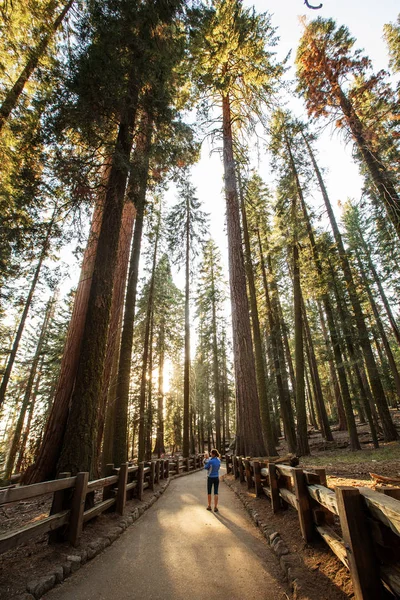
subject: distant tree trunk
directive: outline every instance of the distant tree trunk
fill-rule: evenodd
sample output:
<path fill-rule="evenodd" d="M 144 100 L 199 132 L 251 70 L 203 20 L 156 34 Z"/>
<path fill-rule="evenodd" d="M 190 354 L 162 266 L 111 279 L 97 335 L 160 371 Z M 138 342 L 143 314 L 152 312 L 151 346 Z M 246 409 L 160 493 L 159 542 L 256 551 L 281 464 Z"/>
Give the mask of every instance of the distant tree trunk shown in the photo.
<path fill-rule="evenodd" d="M 24 308 L 14 339 L 12 347 L 3 376 L 0 388 L 0 408 L 4 402 L 7 388 L 16 356 L 24 329 L 27 317 L 32 301 L 43 263 L 47 255 L 49 248 L 49 242 L 56 214 L 56 208 L 48 225 L 45 239 L 43 243 L 41 252 L 33 277 Z"/>
<path fill-rule="evenodd" d="M 106 405 L 106 410 L 104 432 L 104 437 L 101 458 L 102 474 L 105 474 L 106 465 L 113 463 L 113 443 L 114 437 L 115 415 L 116 394 L 119 358 L 119 353 L 118 350 L 115 354 L 111 371 L 110 380 Z M 117 334 L 116 346 L 119 350 L 121 341 L 121 326 Z"/>
<path fill-rule="evenodd" d="M 90 232 L 82 263 L 80 277 L 74 300 L 74 304 L 63 353 L 58 380 L 53 402 L 40 447 L 34 464 L 27 469 L 23 479 L 25 484 L 32 484 L 48 479 L 55 478 L 57 462 L 67 422 L 71 396 L 74 384 L 80 356 L 80 350 L 90 291 L 97 248 L 98 236 L 101 224 L 103 208 L 104 192 L 109 174 L 109 165 L 106 164 L 103 170 L 102 189 L 93 213 Z"/>
<path fill-rule="evenodd" d="M 31 49 L 29 58 L 25 66 L 16 81 L 6 94 L 3 102 L 0 108 L 0 132 L 1 132 L 11 113 L 17 105 L 19 97 L 22 93 L 27 82 L 38 65 L 40 60 L 44 55 L 55 33 L 61 24 L 72 5 L 75 0 L 69 0 L 66 4 L 58 17 L 56 18 L 47 34 L 39 41 L 36 47 Z M 52 9 L 55 5 L 54 0 L 50 0 L 47 10 Z"/>
<path fill-rule="evenodd" d="M 304 329 L 309 355 L 310 373 L 315 391 L 315 399 L 318 417 L 322 435 L 327 441 L 333 441 L 333 436 L 330 427 L 323 396 L 321 383 L 319 375 L 318 368 L 311 331 L 305 307 L 304 299 L 302 297 L 301 301 L 302 305 Z"/>
<path fill-rule="evenodd" d="M 349 325 L 350 321 L 350 315 L 347 308 L 343 302 L 339 292 L 337 279 L 336 279 L 332 264 L 330 264 L 331 276 L 332 276 L 333 288 L 335 296 L 347 348 L 349 355 L 357 381 L 359 391 L 362 401 L 370 426 L 373 443 L 377 448 L 378 441 L 375 426 L 372 415 L 372 395 L 370 402 L 362 375 L 363 368 L 361 355 L 359 349 L 354 346 L 353 341 L 353 337 L 351 329 Z M 353 396 L 357 397 L 356 392 Z"/>
<path fill-rule="evenodd" d="M 40 384 L 42 375 L 43 369 L 44 356 L 42 355 L 37 371 L 37 375 L 34 389 L 30 399 L 28 416 L 23 435 L 21 440 L 20 445 L 17 461 L 15 467 L 15 472 L 18 473 L 20 472 L 24 458 L 27 443 L 29 436 L 34 412 L 36 405 L 36 401 L 38 394 Z"/>
<path fill-rule="evenodd" d="M 53 315 L 54 297 L 48 302 L 34 357 L 31 366 L 27 382 L 23 400 L 15 431 L 5 467 L 5 479 L 7 480 L 11 477 L 23 427 L 27 409 L 31 400 L 32 391 L 37 371 L 38 366 L 41 356 L 43 346 L 48 330 L 48 325 Z"/>
<path fill-rule="evenodd" d="M 343 431 L 347 429 L 346 416 L 343 403 L 340 386 L 337 373 L 335 369 L 335 365 L 330 357 L 329 362 L 331 380 L 334 390 L 334 394 L 337 406 L 338 424 L 339 430 Z M 327 352 L 330 354 L 331 352 L 325 318 L 321 304 L 318 302 L 319 313 L 321 326 L 323 333 Z M 337 338 L 337 334 L 335 331 L 334 338 L 335 340 Z M 341 355 L 341 350 L 339 346 L 340 357 Z M 331 310 L 329 299 L 329 309 Z M 331 338 L 332 347 L 333 345 L 331 336 Z M 346 377 L 345 372 L 343 377 Z M 344 366 L 340 363 L 338 364 L 342 366 Z"/>
<path fill-rule="evenodd" d="M 212 287 L 211 292 L 212 316 L 212 341 L 213 363 L 214 394 L 215 404 L 215 415 L 216 437 L 216 449 L 220 452 L 222 451 L 221 440 L 221 396 L 219 370 L 219 363 L 217 333 L 216 303 L 215 294 L 214 269 L 214 255 L 211 258 L 211 283 Z"/>
<path fill-rule="evenodd" d="M 151 276 L 147 304 L 143 350 L 142 367 L 140 391 L 139 404 L 139 421 L 138 444 L 138 462 L 145 460 L 145 440 L 146 436 L 145 421 L 146 399 L 146 377 L 148 369 L 148 365 L 150 346 L 151 317 L 153 312 L 154 298 L 155 271 L 156 267 L 160 231 L 161 217 L 161 208 L 160 210 L 156 230 L 156 234 L 153 253 Z"/>
<path fill-rule="evenodd" d="M 153 127 L 151 118 L 146 114 L 142 118 L 142 131 L 138 136 L 128 190 L 128 196 L 136 208 L 136 216 L 127 287 L 126 291 L 125 308 L 121 340 L 116 396 L 113 452 L 114 464 L 120 464 L 127 459 L 128 410 L 134 325 L 137 285 L 140 259 L 147 186 L 148 182 L 151 139 Z"/>
<path fill-rule="evenodd" d="M 237 414 L 236 451 L 247 456 L 264 456 L 266 452 L 262 432 L 256 382 L 256 377 L 251 335 L 251 329 L 246 286 L 246 281 L 240 224 L 240 212 L 236 185 L 230 101 L 229 96 L 222 96 L 223 122 L 223 140 L 224 172 L 227 220 L 230 284 L 232 311 L 233 345 L 237 406 Z"/>
<path fill-rule="evenodd" d="M 190 427 L 189 423 L 190 415 L 190 304 L 189 306 L 190 298 L 190 232 L 191 228 L 190 217 L 190 203 L 189 196 L 187 196 L 186 216 L 185 265 L 185 327 L 184 350 L 184 378 L 183 401 L 183 456 L 188 458 L 190 451 L 189 439 Z"/>
<path fill-rule="evenodd" d="M 96 467 L 97 433 L 99 399 L 102 386 L 107 335 L 109 325 L 114 273 L 117 257 L 126 184 L 128 176 L 129 162 L 133 141 L 133 136 L 138 98 L 138 79 L 135 66 L 132 70 L 128 84 L 129 89 L 124 103 L 105 197 L 102 222 L 99 235 L 96 257 L 81 348 L 80 357 L 67 425 L 58 466 L 59 470 L 74 473 L 81 471 L 88 471 L 92 477 Z"/>
<path fill-rule="evenodd" d="M 145 455 L 146 460 L 150 461 L 152 453 L 152 437 L 153 415 L 153 401 L 152 397 L 153 385 L 152 379 L 153 367 L 153 345 L 154 323 L 154 309 L 152 309 L 150 317 L 150 324 L 149 347 L 148 372 L 147 376 L 148 386 L 146 420 L 146 432 Z"/>
<path fill-rule="evenodd" d="M 157 413 L 157 431 L 156 442 L 154 452 L 160 458 L 161 454 L 165 454 L 164 431 L 164 374 L 165 352 L 165 323 L 163 319 L 160 324 L 158 344 L 158 354 L 159 358 L 158 371 L 158 390 Z"/>
<path fill-rule="evenodd" d="M 349 295 L 353 309 L 357 328 L 359 336 L 359 342 L 363 352 L 372 391 L 382 424 L 385 441 L 392 441 L 398 439 L 398 435 L 390 414 L 385 395 L 369 339 L 368 333 L 364 317 L 357 293 L 348 259 L 341 236 L 330 202 L 321 174 L 310 147 L 308 146 L 309 153 L 320 187 L 334 235 Z M 398 221 L 398 233 L 400 233 L 400 221 Z"/>
<path fill-rule="evenodd" d="M 257 299 L 252 260 L 246 210 L 240 178 L 240 173 L 238 170 L 239 192 L 242 217 L 243 233 L 245 252 L 245 264 L 250 300 L 251 319 L 252 321 L 254 350 L 257 384 L 257 386 L 265 445 L 269 456 L 275 456 L 277 453 L 273 437 L 270 412 L 270 405 L 268 397 L 267 386 L 265 371 L 265 363 L 263 354 L 261 334 L 258 312 Z"/>
<path fill-rule="evenodd" d="M 296 452 L 296 439 L 293 415 L 292 410 L 286 370 L 284 359 L 284 352 L 280 327 L 280 322 L 272 306 L 266 272 L 263 250 L 259 229 L 257 231 L 260 261 L 266 305 L 268 319 L 271 336 L 271 343 L 274 366 L 274 370 L 280 403 L 281 413 L 288 445 L 289 452 Z"/>
<path fill-rule="evenodd" d="M 296 380 L 296 406 L 297 428 L 297 455 L 302 456 L 310 454 L 307 432 L 307 422 L 305 396 L 304 361 L 303 326 L 301 300 L 300 270 L 299 265 L 299 251 L 297 237 L 296 233 L 293 245 L 293 287 L 294 309 L 295 350 Z M 297 228 L 297 218 L 294 225 L 295 229 Z"/>

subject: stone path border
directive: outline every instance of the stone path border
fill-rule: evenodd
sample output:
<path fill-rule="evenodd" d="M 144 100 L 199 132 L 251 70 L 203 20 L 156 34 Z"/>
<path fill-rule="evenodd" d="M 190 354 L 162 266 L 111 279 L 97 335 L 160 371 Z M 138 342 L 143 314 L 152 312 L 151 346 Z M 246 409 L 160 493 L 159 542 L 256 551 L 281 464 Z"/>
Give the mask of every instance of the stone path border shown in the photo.
<path fill-rule="evenodd" d="M 224 477 L 222 481 L 232 490 L 242 503 L 251 518 L 255 524 L 260 530 L 273 551 L 277 555 L 281 569 L 288 582 L 293 595 L 293 600 L 297 600 L 302 597 L 301 574 L 301 569 L 298 564 L 297 557 L 290 554 L 289 550 L 278 532 L 273 530 L 269 525 L 262 520 L 257 512 L 250 505 L 250 501 L 246 494 L 235 489 L 234 485 L 235 481 L 230 481 Z"/>

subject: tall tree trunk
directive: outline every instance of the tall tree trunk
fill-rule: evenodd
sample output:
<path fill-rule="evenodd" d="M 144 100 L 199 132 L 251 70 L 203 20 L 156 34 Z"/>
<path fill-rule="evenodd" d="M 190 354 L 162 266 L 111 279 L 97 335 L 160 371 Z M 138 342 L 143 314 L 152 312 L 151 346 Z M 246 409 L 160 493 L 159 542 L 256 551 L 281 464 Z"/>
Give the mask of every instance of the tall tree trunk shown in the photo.
<path fill-rule="evenodd" d="M 211 293 L 212 315 L 212 341 L 213 363 L 214 396 L 215 402 L 215 417 L 216 439 L 216 449 L 220 452 L 222 451 L 221 440 L 221 396 L 219 370 L 217 330 L 216 302 L 215 293 L 214 270 L 214 257 L 212 254 L 211 259 Z"/>
<path fill-rule="evenodd" d="M 260 405 L 260 411 L 262 422 L 265 443 L 268 455 L 271 456 L 276 456 L 276 448 L 274 444 L 271 422 L 270 409 L 265 372 L 265 363 L 263 354 L 261 334 L 258 312 L 256 290 L 252 260 L 246 210 L 240 178 L 240 173 L 238 170 L 239 191 L 241 207 L 245 256 L 245 263 L 250 300 L 251 320 L 252 318 L 254 351 L 258 394 Z"/>
<path fill-rule="evenodd" d="M 133 228 L 136 210 L 132 202 L 128 197 L 124 206 L 122 218 L 117 260 L 114 278 L 114 283 L 112 295 L 111 309 L 104 370 L 103 384 L 99 409 L 98 422 L 97 456 L 100 456 L 101 446 L 103 438 L 107 402 L 112 370 L 115 363 L 115 355 L 119 355 L 119 349 L 118 344 L 121 338 L 120 334 L 123 310 L 128 267 Z"/>
<path fill-rule="evenodd" d="M 92 477 L 96 467 L 98 407 L 102 387 L 106 346 L 110 315 L 114 274 L 116 263 L 130 156 L 133 142 L 133 135 L 138 98 L 138 79 L 135 67 L 133 68 L 128 85 L 129 90 L 124 104 L 109 178 L 106 190 L 102 222 L 99 235 L 96 257 L 81 348 L 80 357 L 67 425 L 58 466 L 59 470 L 74 473 L 80 471 L 88 471 Z"/>
<path fill-rule="evenodd" d="M 145 423 L 146 395 L 146 375 L 147 375 L 150 346 L 149 347 L 150 340 L 151 318 L 154 306 L 154 295 L 155 273 L 160 232 L 161 216 L 161 206 L 160 208 L 156 230 L 156 234 L 153 253 L 151 276 L 149 288 L 149 294 L 147 304 L 144 340 L 143 348 L 142 369 L 140 390 L 139 403 L 139 421 L 138 444 L 138 462 L 144 461 L 145 456 L 145 438 L 146 434 Z"/>
<path fill-rule="evenodd" d="M 82 262 L 80 277 L 74 300 L 74 304 L 62 357 L 58 380 L 53 402 L 40 447 L 34 464 L 27 469 L 23 479 L 25 484 L 31 484 L 48 479 L 55 478 L 57 462 L 67 422 L 71 396 L 74 384 L 80 356 L 80 350 L 86 316 L 96 254 L 98 238 L 102 218 L 104 194 L 111 167 L 107 164 L 103 167 L 102 184 L 103 189 L 100 194 L 92 216 L 91 229 Z"/>
<path fill-rule="evenodd" d="M 309 154 L 317 177 L 334 235 L 350 299 L 353 309 L 359 337 L 359 341 L 364 357 L 372 391 L 382 424 L 385 441 L 392 441 L 398 439 L 398 435 L 390 414 L 385 395 L 369 339 L 368 332 L 354 282 L 350 266 L 340 233 L 321 174 L 310 146 L 308 145 Z M 400 220 L 399 223 L 399 234 L 400 232 Z"/>
<path fill-rule="evenodd" d="M 19 445 L 24 422 L 27 409 L 31 400 L 32 391 L 44 343 L 48 330 L 49 323 L 53 315 L 54 303 L 54 296 L 48 303 L 41 329 L 34 357 L 31 366 L 27 382 L 24 396 L 10 450 L 5 467 L 5 478 L 6 480 L 10 478 L 13 471 L 14 464 Z"/>
<path fill-rule="evenodd" d="M 48 225 L 45 239 L 43 243 L 41 252 L 33 277 L 31 284 L 21 317 L 14 339 L 12 347 L 3 376 L 0 388 L 0 408 L 4 402 L 4 401 L 9 381 L 21 338 L 23 333 L 27 317 L 32 301 L 43 263 L 47 255 L 49 248 L 49 243 L 51 234 L 53 227 L 57 209 L 55 209 Z"/>
<path fill-rule="evenodd" d="M 128 188 L 128 197 L 133 203 L 136 209 L 136 216 L 127 287 L 126 292 L 124 316 L 120 350 L 116 396 L 113 453 L 114 464 L 120 464 L 127 459 L 128 410 L 131 362 L 133 343 L 134 322 L 139 264 L 140 259 L 147 186 L 148 182 L 151 139 L 153 129 L 152 120 L 146 113 L 142 119 L 142 130 L 138 137 L 134 155 L 133 167 Z"/>
<path fill-rule="evenodd" d="M 240 212 L 236 185 L 233 146 L 232 127 L 229 96 L 222 96 L 223 118 L 223 143 L 225 194 L 226 198 L 228 243 L 230 283 L 232 314 L 233 345 L 237 406 L 237 440 L 236 451 L 247 456 L 264 456 L 266 452 L 262 432 L 256 381 L 256 377 L 246 285 L 246 280 L 240 223 Z"/>
<path fill-rule="evenodd" d="M 264 257 L 261 239 L 259 230 L 257 229 L 259 252 L 265 298 L 269 325 L 271 336 L 271 344 L 274 366 L 274 371 L 280 403 L 281 414 L 289 450 L 289 452 L 296 452 L 296 440 L 295 429 L 290 397 L 286 368 L 284 360 L 284 352 L 280 327 L 280 321 L 273 309 L 269 291 L 269 287 L 267 279 Z"/>
<path fill-rule="evenodd" d="M 190 451 L 190 446 L 189 442 L 190 434 L 190 350 L 190 264 L 190 234 L 191 224 L 190 203 L 189 196 L 187 196 L 186 215 L 186 229 L 185 234 L 186 238 L 185 243 L 186 244 L 185 251 L 185 327 L 184 350 L 184 379 L 183 402 L 183 456 L 188 458 Z"/>
<path fill-rule="evenodd" d="M 11 113 L 17 105 L 19 97 L 22 93 L 27 82 L 38 65 L 40 60 L 44 55 L 55 33 L 63 21 L 74 1 L 70 0 L 65 4 L 64 8 L 54 22 L 49 30 L 39 42 L 36 47 L 31 49 L 29 58 L 25 66 L 16 81 L 8 92 L 6 93 L 5 98 L 0 108 L 0 132 L 1 132 Z M 54 0 L 50 0 L 47 11 L 55 6 Z"/>

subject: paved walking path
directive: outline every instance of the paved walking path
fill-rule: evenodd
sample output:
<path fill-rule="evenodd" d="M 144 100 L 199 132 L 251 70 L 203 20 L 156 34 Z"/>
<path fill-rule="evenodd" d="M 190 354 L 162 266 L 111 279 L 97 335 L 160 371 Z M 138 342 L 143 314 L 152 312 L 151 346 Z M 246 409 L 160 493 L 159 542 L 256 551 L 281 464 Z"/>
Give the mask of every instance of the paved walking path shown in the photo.
<path fill-rule="evenodd" d="M 174 480 L 159 500 L 110 547 L 66 581 L 45 596 L 46 600 L 281 600 L 287 599 L 284 584 L 280 583 L 280 571 L 278 563 L 261 534 L 251 521 L 241 503 L 225 484 L 220 484 L 220 510 L 217 514 L 206 511 L 206 472 L 197 473 Z"/>

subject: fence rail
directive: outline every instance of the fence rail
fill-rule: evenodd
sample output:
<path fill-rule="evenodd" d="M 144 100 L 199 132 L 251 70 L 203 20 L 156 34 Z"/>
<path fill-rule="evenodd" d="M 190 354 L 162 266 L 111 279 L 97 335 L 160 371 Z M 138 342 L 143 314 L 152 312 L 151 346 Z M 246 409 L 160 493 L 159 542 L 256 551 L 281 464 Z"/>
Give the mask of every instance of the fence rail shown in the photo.
<path fill-rule="evenodd" d="M 125 462 L 117 469 L 112 463 L 106 466 L 106 476 L 100 479 L 89 481 L 89 473 L 82 472 L 71 478 L 70 473 L 61 473 L 57 480 L 25 486 L 8 488 L 0 491 L 0 506 L 53 493 L 52 504 L 49 516 L 19 529 L 0 535 L 0 554 L 12 549 L 40 535 L 49 534 L 50 541 L 68 540 L 72 545 L 78 546 L 84 524 L 104 512 L 112 510 L 123 516 L 127 500 L 134 497 L 142 501 L 144 489 L 154 489 L 155 484 L 176 474 L 192 471 L 202 467 L 204 455 L 196 455 L 187 459 L 176 458 L 173 462 L 168 459 L 159 459 L 134 465 Z M 94 504 L 94 493 L 102 490 L 102 500 Z"/>
<path fill-rule="evenodd" d="M 234 476 L 247 485 L 248 489 L 254 488 L 257 497 L 266 496 L 270 499 L 272 509 L 274 513 L 291 506 L 297 511 L 302 538 L 309 544 L 319 535 L 349 571 L 354 589 L 355 600 L 375 600 L 386 597 L 387 590 L 396 597 L 400 597 L 400 499 L 400 489 L 381 488 L 377 491 L 363 487 L 337 486 L 334 492 L 327 487 L 325 469 L 305 470 L 278 463 L 270 463 L 239 456 L 227 457 L 227 473 L 233 472 Z"/>

